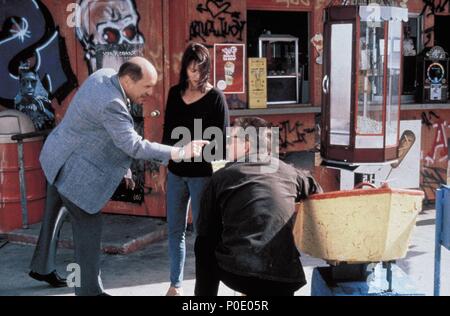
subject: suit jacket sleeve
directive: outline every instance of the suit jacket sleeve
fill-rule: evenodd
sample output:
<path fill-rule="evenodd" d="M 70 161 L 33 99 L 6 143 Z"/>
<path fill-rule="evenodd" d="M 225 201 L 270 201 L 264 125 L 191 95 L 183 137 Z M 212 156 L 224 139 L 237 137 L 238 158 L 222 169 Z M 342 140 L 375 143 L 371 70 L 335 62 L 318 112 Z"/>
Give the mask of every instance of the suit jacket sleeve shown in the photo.
<path fill-rule="evenodd" d="M 142 138 L 134 129 L 133 120 L 126 108 L 120 101 L 113 101 L 106 105 L 101 114 L 101 121 L 103 126 L 110 136 L 116 147 L 120 148 L 124 152 L 131 157 L 135 159 L 152 160 L 166 165 L 170 159 L 172 147 L 148 141 Z"/>

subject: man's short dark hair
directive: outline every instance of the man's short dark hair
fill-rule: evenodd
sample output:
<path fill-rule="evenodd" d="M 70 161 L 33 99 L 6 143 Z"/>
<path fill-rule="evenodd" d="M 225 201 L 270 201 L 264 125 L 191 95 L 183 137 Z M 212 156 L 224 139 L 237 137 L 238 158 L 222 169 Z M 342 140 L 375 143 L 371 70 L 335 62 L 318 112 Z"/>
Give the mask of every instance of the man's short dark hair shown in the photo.
<path fill-rule="evenodd" d="M 127 75 L 135 82 L 140 81 L 143 77 L 143 72 L 140 66 L 132 62 L 124 62 L 126 63 L 122 64 L 117 75 L 121 78 Z"/>
<path fill-rule="evenodd" d="M 269 153 L 271 152 L 272 142 L 272 134 L 271 130 L 272 124 L 264 119 L 257 117 L 239 117 L 234 120 L 232 127 L 239 127 L 243 129 L 244 133 L 247 128 L 256 128 L 256 143 L 252 144 L 257 147 L 254 148 L 260 149 L 264 148 Z M 245 140 L 249 140 L 250 135 L 245 134 Z M 265 135 L 264 139 L 259 138 L 263 135 Z M 261 130 L 265 131 L 260 135 Z"/>
<path fill-rule="evenodd" d="M 234 120 L 233 125 L 235 127 L 241 127 L 244 129 L 251 126 L 251 127 L 255 127 L 256 129 L 263 128 L 267 128 L 271 127 L 271 123 L 270 123 L 263 119 L 258 117 L 239 117 Z"/>

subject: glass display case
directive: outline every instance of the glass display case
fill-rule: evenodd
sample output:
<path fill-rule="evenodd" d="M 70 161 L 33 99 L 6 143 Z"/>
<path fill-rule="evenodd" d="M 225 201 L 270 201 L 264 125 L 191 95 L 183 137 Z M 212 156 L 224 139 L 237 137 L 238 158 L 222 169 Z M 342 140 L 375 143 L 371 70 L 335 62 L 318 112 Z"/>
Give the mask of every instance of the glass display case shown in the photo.
<path fill-rule="evenodd" d="M 259 37 L 259 57 L 264 57 L 267 61 L 267 104 L 293 104 L 298 103 L 299 97 L 299 81 L 298 42 L 298 38 L 290 35 L 280 35 L 264 34 Z"/>
<path fill-rule="evenodd" d="M 324 75 L 322 83 L 323 96 L 322 115 L 321 154 L 325 160 L 347 164 L 372 163 L 395 161 L 398 156 L 400 100 L 401 95 L 400 83 L 403 29 L 402 31 L 402 21 L 408 21 L 408 10 L 398 7 L 348 6 L 332 6 L 327 8 L 324 30 Z"/>

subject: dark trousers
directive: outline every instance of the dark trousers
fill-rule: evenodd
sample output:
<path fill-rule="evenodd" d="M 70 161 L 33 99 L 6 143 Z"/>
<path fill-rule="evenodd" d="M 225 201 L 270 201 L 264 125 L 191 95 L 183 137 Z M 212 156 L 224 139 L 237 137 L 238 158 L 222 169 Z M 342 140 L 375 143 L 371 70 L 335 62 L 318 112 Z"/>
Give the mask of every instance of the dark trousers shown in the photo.
<path fill-rule="evenodd" d="M 31 270 L 40 274 L 46 275 L 56 270 L 55 260 L 58 240 L 62 225 L 68 214 L 67 209 L 63 207 L 62 201 L 60 196 L 56 189 L 53 185 L 47 184 L 47 195 L 44 215 L 41 226 L 39 237 L 33 256 L 30 266 Z"/>
<path fill-rule="evenodd" d="M 244 294 L 248 296 L 293 296 L 295 291 L 302 287 L 303 282 L 294 282 L 292 283 L 275 281 L 269 280 L 253 277 L 242 276 L 231 273 L 219 268 L 220 280 L 226 285 L 230 288 L 234 290 Z"/>
<path fill-rule="evenodd" d="M 214 252 L 215 246 L 213 242 L 207 238 L 197 237 L 195 244 L 196 272 L 195 296 L 217 296 L 218 292 L 219 282 L 221 281 L 230 288 L 234 290 L 242 293 L 248 296 L 293 296 L 295 291 L 301 288 L 305 282 L 282 282 L 247 276 L 243 276 L 231 273 L 220 268 L 217 263 L 216 257 Z"/>
<path fill-rule="evenodd" d="M 75 251 L 75 260 L 80 269 L 80 286 L 75 288 L 75 294 L 82 296 L 93 296 L 103 293 L 103 288 L 100 275 L 100 261 L 101 245 L 102 223 L 101 213 L 94 214 L 90 214 L 84 211 L 62 195 L 61 196 L 63 203 L 67 208 L 71 216 L 71 220 L 73 232 L 73 236 Z"/>

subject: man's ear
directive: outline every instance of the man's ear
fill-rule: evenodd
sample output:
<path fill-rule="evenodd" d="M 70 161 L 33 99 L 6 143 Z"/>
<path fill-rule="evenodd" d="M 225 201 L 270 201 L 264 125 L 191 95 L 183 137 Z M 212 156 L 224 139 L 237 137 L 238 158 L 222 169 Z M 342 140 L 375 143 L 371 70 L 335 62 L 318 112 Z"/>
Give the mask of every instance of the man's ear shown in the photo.
<path fill-rule="evenodd" d="M 127 90 L 128 92 L 129 87 L 131 87 L 133 83 L 133 81 L 128 75 L 124 75 L 122 80 L 124 87 L 123 85 L 124 90 Z"/>

